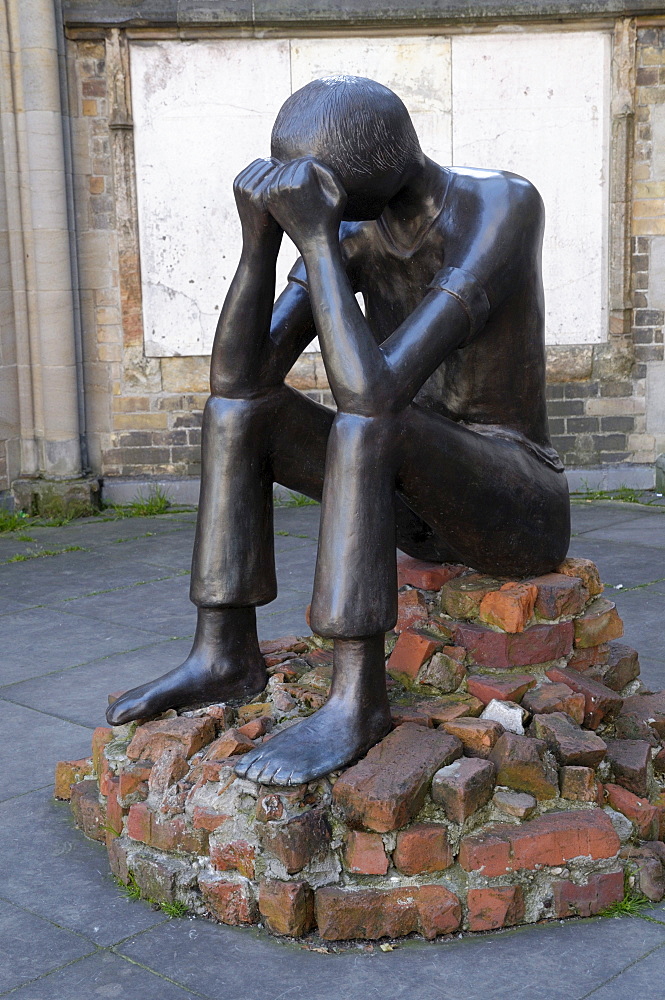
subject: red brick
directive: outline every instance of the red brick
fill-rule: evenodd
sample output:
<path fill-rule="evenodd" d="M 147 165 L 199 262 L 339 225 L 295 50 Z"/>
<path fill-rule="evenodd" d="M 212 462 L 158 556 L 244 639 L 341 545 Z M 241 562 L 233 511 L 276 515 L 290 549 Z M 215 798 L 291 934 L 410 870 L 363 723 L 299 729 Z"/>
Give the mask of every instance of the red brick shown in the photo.
<path fill-rule="evenodd" d="M 61 761 L 56 764 L 55 771 L 54 797 L 58 799 L 68 801 L 71 796 L 71 786 L 84 778 L 93 774 L 93 761 L 89 758 L 72 761 Z"/>
<path fill-rule="evenodd" d="M 430 635 L 416 629 L 406 629 L 400 634 L 387 664 L 387 670 L 393 677 L 415 680 L 421 667 L 442 645 L 441 641 L 437 641 Z"/>
<path fill-rule="evenodd" d="M 319 934 L 325 940 L 365 939 L 377 940 L 383 937 L 400 937 L 417 932 L 430 940 L 439 935 L 450 934 L 457 930 L 461 921 L 461 908 L 458 898 L 443 886 L 426 885 L 392 889 L 359 889 L 328 886 L 318 889 L 315 896 L 315 911 Z"/>
<path fill-rule="evenodd" d="M 293 635 L 288 635 L 274 639 L 262 640 L 259 644 L 260 650 L 263 656 L 284 652 L 305 652 L 307 649 L 307 644 L 303 639 Z"/>
<path fill-rule="evenodd" d="M 106 842 L 110 870 L 115 877 L 125 884 L 128 884 L 130 877 L 128 862 L 127 848 L 124 842 L 124 838 L 112 838 Z"/>
<path fill-rule="evenodd" d="M 131 806 L 127 818 L 127 833 L 130 838 L 164 851 L 181 851 L 189 853 L 202 854 L 207 853 L 207 833 L 202 830 L 189 831 L 182 817 L 178 816 L 160 823 L 145 803 L 141 802 Z"/>
<path fill-rule="evenodd" d="M 220 871 L 237 871 L 248 879 L 253 879 L 255 871 L 255 848 L 244 840 L 238 840 L 222 844 L 211 845 L 210 856 L 213 867 Z"/>
<path fill-rule="evenodd" d="M 661 862 L 657 857 L 646 857 L 634 860 L 634 867 L 639 891 L 653 902 L 659 902 L 665 895 L 665 876 Z"/>
<path fill-rule="evenodd" d="M 132 803 L 147 798 L 148 792 L 148 781 L 152 765 L 150 761 L 144 761 L 134 764 L 124 764 L 119 774 L 119 794 L 124 803 L 132 796 Z"/>
<path fill-rule="evenodd" d="M 611 766 L 616 783 L 626 788 L 637 796 L 648 797 L 649 789 L 649 776 L 651 757 L 651 747 L 648 741 L 634 740 L 608 740 L 607 744 L 608 750 L 607 759 Z"/>
<path fill-rule="evenodd" d="M 148 722 L 138 727 L 134 736 L 127 749 L 127 755 L 130 760 L 146 759 L 156 760 L 164 750 L 176 747 L 180 747 L 186 757 L 190 757 L 213 739 L 215 734 L 214 720 L 206 716 L 192 718 L 182 717 Z"/>
<path fill-rule="evenodd" d="M 258 905 L 262 918 L 269 931 L 275 934 L 299 937 L 307 933 L 314 926 L 314 894 L 306 882 L 283 882 L 276 880 L 263 879 L 260 884 Z"/>
<path fill-rule="evenodd" d="M 479 613 L 481 602 L 488 593 L 498 590 L 501 585 L 501 581 L 495 578 L 478 574 L 471 574 L 448 581 L 443 587 L 441 593 L 441 610 L 455 619 L 462 619 L 475 618 Z"/>
<path fill-rule="evenodd" d="M 483 710 L 484 706 L 480 700 L 470 695 L 460 694 L 453 694 L 432 700 L 418 702 L 419 710 L 426 714 L 433 724 L 438 725 L 454 719 L 478 717 Z"/>
<path fill-rule="evenodd" d="M 405 826 L 417 813 L 423 805 L 429 783 L 434 773 L 441 767 L 462 755 L 462 743 L 445 732 L 407 723 L 397 728 L 372 749 L 363 760 L 343 773 L 335 784 L 333 791 L 334 800 L 343 811 L 349 825 L 364 827 L 377 832 L 387 832 Z"/>
<path fill-rule="evenodd" d="M 268 822 L 260 832 L 260 837 L 264 848 L 280 860 L 290 875 L 300 871 L 313 860 L 322 856 L 328 849 L 331 839 L 331 831 L 326 815 L 322 809 L 312 809 L 285 822 Z"/>
<path fill-rule="evenodd" d="M 517 792 L 507 788 L 500 788 L 495 791 L 493 798 L 492 804 L 502 812 L 520 819 L 528 819 L 535 811 L 537 807 L 537 801 L 535 797 L 527 793 Z"/>
<path fill-rule="evenodd" d="M 407 585 L 425 590 L 440 590 L 447 581 L 459 576 L 466 571 L 466 567 L 456 564 L 446 564 L 426 562 L 409 556 L 400 552 L 397 558 L 398 588 Z"/>
<path fill-rule="evenodd" d="M 115 778 L 112 782 L 107 796 L 106 805 L 106 823 L 107 843 L 109 836 L 114 837 L 118 836 L 122 833 L 123 825 L 123 821 L 129 810 L 120 804 L 118 795 L 119 787 L 119 779 Z"/>
<path fill-rule="evenodd" d="M 506 732 L 499 739 L 489 756 L 496 769 L 496 783 L 520 791 L 534 795 L 538 799 L 549 799 L 558 796 L 558 774 L 547 758 L 545 742 L 537 739 Z"/>
<path fill-rule="evenodd" d="M 432 782 L 431 796 L 434 802 L 442 806 L 449 820 L 461 824 L 478 809 L 485 805 L 490 799 L 494 790 L 496 771 L 494 764 L 480 758 L 464 757 L 437 771 Z"/>
<path fill-rule="evenodd" d="M 567 664 L 568 668 L 577 670 L 581 672 L 595 666 L 607 663 L 610 652 L 610 647 L 609 643 L 604 643 L 596 646 L 585 648 L 575 648 L 569 658 Z"/>
<path fill-rule="evenodd" d="M 437 652 L 421 667 L 417 677 L 417 684 L 430 686 L 444 693 L 451 693 L 457 690 L 465 678 L 467 673 L 464 663 L 467 651 L 461 647 L 451 646 L 445 646 Z"/>
<path fill-rule="evenodd" d="M 231 881 L 218 876 L 199 876 L 199 885 L 208 911 L 218 920 L 229 925 L 253 924 L 257 922 L 258 916 L 258 908 L 255 901 L 250 883 L 245 880 Z"/>
<path fill-rule="evenodd" d="M 457 625 L 455 636 L 456 642 L 467 649 L 473 660 L 479 665 L 492 667 L 498 669 L 544 663 L 566 656 L 572 649 L 573 635 L 573 626 L 571 622 L 557 622 L 559 623 L 531 625 L 521 633 L 513 634 L 495 631 L 486 626 L 473 623 Z"/>
<path fill-rule="evenodd" d="M 197 829 L 213 832 L 221 826 L 224 822 L 230 818 L 228 814 L 218 813 L 201 806 L 195 806 L 192 812 L 192 826 Z"/>
<path fill-rule="evenodd" d="M 499 824 L 463 838 L 460 845 L 459 862 L 463 870 L 480 872 L 486 877 L 494 877 L 522 869 L 534 870 L 541 866 L 555 866 L 563 864 L 577 857 L 590 857 L 594 860 L 615 857 L 620 847 L 620 842 L 609 818 L 601 809 L 550 813 L 518 825 Z"/>
<path fill-rule="evenodd" d="M 624 699 L 621 711 L 621 717 L 630 716 L 643 723 L 653 732 L 658 739 L 665 739 L 665 691 L 660 691 L 654 694 L 636 695 Z"/>
<path fill-rule="evenodd" d="M 115 777 L 115 773 L 111 768 L 109 763 L 105 755 L 102 755 L 101 764 L 101 771 L 99 775 L 99 791 L 102 796 L 107 796 L 112 785 L 112 782 Z"/>
<path fill-rule="evenodd" d="M 393 863 L 400 873 L 409 876 L 439 872 L 444 870 L 453 864 L 453 854 L 450 846 L 446 827 L 442 824 L 432 823 L 418 823 L 398 833 L 395 850 L 393 854 Z"/>
<path fill-rule="evenodd" d="M 570 716 L 577 723 L 581 725 L 584 719 L 586 702 L 583 694 L 573 691 L 568 685 L 559 683 L 544 683 L 534 689 L 527 691 L 521 702 L 522 706 L 533 714 L 543 714 L 563 712 Z"/>
<path fill-rule="evenodd" d="M 263 736 L 268 732 L 272 725 L 272 718 L 269 716 L 263 716 L 240 726 L 237 730 L 238 734 L 244 736 L 253 741 Z"/>
<path fill-rule="evenodd" d="M 254 744 L 252 740 L 237 729 L 232 728 L 221 735 L 211 743 L 204 756 L 204 760 L 223 760 L 229 757 L 243 754 L 254 748 Z"/>
<path fill-rule="evenodd" d="M 433 722 L 427 711 L 422 709 L 417 704 L 410 706 L 391 706 L 391 719 L 394 727 L 409 723 L 416 724 L 430 728 L 433 726 Z"/>
<path fill-rule="evenodd" d="M 102 842 L 106 840 L 105 827 L 105 811 L 99 800 L 97 781 L 91 779 L 79 782 L 72 787 L 70 805 L 76 824 L 89 838 Z"/>
<path fill-rule="evenodd" d="M 92 737 L 92 759 L 94 772 L 98 777 L 101 773 L 103 762 L 103 755 L 105 746 L 113 739 L 113 730 L 108 727 L 97 727 L 94 731 Z"/>
<path fill-rule="evenodd" d="M 233 707 L 221 704 L 208 706 L 206 710 L 206 715 L 213 720 L 216 732 L 223 731 L 231 727 L 235 718 L 235 713 Z"/>
<path fill-rule="evenodd" d="M 589 597 L 589 593 L 581 581 L 577 578 L 558 573 L 550 573 L 528 581 L 538 588 L 538 594 L 535 604 L 535 612 L 539 617 L 547 619 L 555 619 L 564 616 L 577 615 L 584 607 Z"/>
<path fill-rule="evenodd" d="M 623 623 L 619 616 L 614 603 L 603 598 L 597 598 L 587 609 L 583 615 L 574 620 L 575 646 L 583 648 L 592 647 L 610 640 L 620 638 L 623 634 Z"/>
<path fill-rule="evenodd" d="M 469 931 L 486 931 L 498 929 L 507 926 L 513 926 L 523 921 L 525 913 L 524 895 L 520 885 L 512 886 L 492 887 L 469 889 L 467 896 Z"/>
<path fill-rule="evenodd" d="M 416 627 L 419 623 L 423 623 L 428 618 L 428 612 L 427 605 L 423 597 L 418 590 L 413 589 L 406 591 L 402 591 L 398 593 L 398 615 L 396 624 L 394 630 L 399 633 L 403 632 L 405 629 Z"/>
<path fill-rule="evenodd" d="M 628 684 L 640 675 L 640 666 L 637 651 L 626 645 L 616 642 L 608 643 L 609 649 L 607 662 L 591 666 L 587 671 L 587 675 L 600 681 L 612 690 L 619 692 Z"/>
<path fill-rule="evenodd" d="M 572 765 L 561 767 L 560 772 L 560 788 L 562 797 L 573 801 L 598 802 L 599 794 L 599 788 L 594 769 L 590 767 Z"/>
<path fill-rule="evenodd" d="M 487 758 L 504 730 L 503 726 L 498 722 L 488 719 L 461 718 L 454 720 L 441 722 L 441 728 L 462 741 L 465 755 L 472 757 Z"/>
<path fill-rule="evenodd" d="M 479 617 L 482 621 L 500 628 L 509 633 L 520 633 L 524 631 L 527 623 L 532 616 L 538 591 L 534 585 L 512 582 L 502 585 L 498 591 L 493 591 L 485 595 L 481 602 L 479 610 Z"/>
<path fill-rule="evenodd" d="M 621 900 L 624 895 L 624 877 L 622 871 L 607 874 L 599 873 L 589 875 L 587 883 L 581 886 L 571 881 L 556 881 L 553 886 L 554 904 L 554 917 L 561 918 L 575 916 L 586 917 L 595 915 L 601 912 L 614 902 Z"/>
<path fill-rule="evenodd" d="M 557 572 L 566 575 L 580 579 L 592 597 L 602 593 L 603 589 L 598 570 L 596 566 L 591 560 L 580 558 L 569 557 L 559 566 Z"/>
<path fill-rule="evenodd" d="M 662 776 L 665 772 L 665 749 L 662 749 L 657 752 L 652 762 L 655 773 Z"/>
<path fill-rule="evenodd" d="M 164 751 L 156 760 L 150 771 L 148 782 L 149 792 L 152 802 L 155 798 L 163 796 L 170 787 L 175 784 L 189 772 L 189 766 L 180 746 L 175 746 Z"/>
<path fill-rule="evenodd" d="M 650 803 L 646 797 L 638 797 L 627 789 L 619 785 L 611 783 L 605 783 L 604 788 L 607 801 L 612 808 L 624 815 L 634 823 L 642 839 L 650 840 L 659 838 L 659 813 L 657 808 Z"/>
<path fill-rule="evenodd" d="M 539 739 L 544 740 L 560 765 L 576 765 L 592 768 L 597 767 L 606 756 L 608 748 L 606 743 L 594 733 L 580 728 L 563 712 L 535 716 L 528 732 Z"/>
<path fill-rule="evenodd" d="M 660 841 L 665 841 L 665 793 L 661 791 L 655 798 L 653 804 L 656 809 L 657 814 L 658 830 L 657 836 Z"/>
<path fill-rule="evenodd" d="M 519 674 L 490 676 L 492 675 L 470 674 L 467 679 L 467 686 L 470 693 L 482 701 L 486 706 L 492 699 L 519 702 L 528 690 L 536 684 L 536 679 L 529 675 Z"/>
<path fill-rule="evenodd" d="M 357 831 L 350 831 L 346 838 L 344 854 L 344 863 L 346 868 L 353 873 L 372 875 L 385 875 L 388 870 L 388 860 L 380 834 Z"/>
<path fill-rule="evenodd" d="M 547 676 L 554 682 L 564 683 L 577 692 L 583 693 L 585 697 L 585 711 L 584 726 L 590 729 L 597 729 L 601 722 L 608 722 L 616 718 L 622 708 L 623 700 L 616 692 L 612 691 L 603 684 L 573 670 L 555 667 L 547 671 Z"/>

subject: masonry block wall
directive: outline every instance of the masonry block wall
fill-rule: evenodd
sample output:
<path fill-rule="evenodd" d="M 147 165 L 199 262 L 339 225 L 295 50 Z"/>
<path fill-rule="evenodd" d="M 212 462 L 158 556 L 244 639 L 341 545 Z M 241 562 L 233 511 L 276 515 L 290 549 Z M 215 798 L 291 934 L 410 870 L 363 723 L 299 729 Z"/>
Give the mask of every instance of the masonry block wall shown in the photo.
<path fill-rule="evenodd" d="M 199 470 L 200 418 L 208 391 L 208 357 L 147 357 L 144 351 L 128 35 L 123 28 L 66 26 L 70 113 L 73 125 L 73 163 L 82 324 L 88 449 L 93 470 L 106 476 L 198 475 Z M 613 85 L 630 83 L 611 151 L 614 182 L 613 207 L 627 209 L 624 230 L 611 214 L 614 244 L 622 244 L 618 266 L 612 247 L 610 284 L 625 282 L 625 295 L 610 288 L 609 335 L 605 343 L 548 347 L 549 410 L 554 444 L 568 466 L 589 467 L 607 463 L 652 464 L 665 449 L 665 363 L 663 349 L 663 321 L 665 305 L 665 15 L 662 28 L 630 19 L 618 20 L 614 46 L 622 46 L 623 69 L 614 72 Z M 306 354 L 291 373 L 290 382 L 323 402 L 331 401 L 320 355 Z"/>

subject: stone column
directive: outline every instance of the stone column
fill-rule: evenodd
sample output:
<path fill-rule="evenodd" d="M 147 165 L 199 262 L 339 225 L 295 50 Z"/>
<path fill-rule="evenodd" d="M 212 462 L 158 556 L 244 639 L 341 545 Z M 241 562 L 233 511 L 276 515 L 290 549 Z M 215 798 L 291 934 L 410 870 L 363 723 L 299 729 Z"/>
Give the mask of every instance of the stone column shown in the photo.
<path fill-rule="evenodd" d="M 74 315 L 64 149 L 56 19 L 53 0 L 0 0 L 0 67 L 1 115 L 7 212 L 5 237 L 10 259 L 0 262 L 3 286 L 11 293 L 16 346 L 17 414 L 21 444 L 19 475 L 40 475 L 53 479 L 77 477 L 81 472 Z"/>

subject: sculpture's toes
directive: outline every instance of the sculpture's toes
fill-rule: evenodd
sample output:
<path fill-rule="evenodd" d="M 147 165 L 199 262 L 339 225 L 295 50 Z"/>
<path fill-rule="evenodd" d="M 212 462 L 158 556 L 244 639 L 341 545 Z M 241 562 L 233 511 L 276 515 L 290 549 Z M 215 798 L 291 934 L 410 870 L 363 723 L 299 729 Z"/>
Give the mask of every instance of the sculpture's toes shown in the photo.
<path fill-rule="evenodd" d="M 254 750 L 244 754 L 235 768 L 235 772 L 239 777 L 254 781 L 258 781 L 258 776 L 262 770 L 265 764 L 263 757 L 266 750 L 261 746 Z"/>
<path fill-rule="evenodd" d="M 108 707 L 106 711 L 106 718 L 110 725 L 114 726 L 118 726 L 138 718 L 145 717 L 146 713 L 143 709 L 143 698 L 147 686 L 146 685 L 130 690 L 121 696 Z"/>

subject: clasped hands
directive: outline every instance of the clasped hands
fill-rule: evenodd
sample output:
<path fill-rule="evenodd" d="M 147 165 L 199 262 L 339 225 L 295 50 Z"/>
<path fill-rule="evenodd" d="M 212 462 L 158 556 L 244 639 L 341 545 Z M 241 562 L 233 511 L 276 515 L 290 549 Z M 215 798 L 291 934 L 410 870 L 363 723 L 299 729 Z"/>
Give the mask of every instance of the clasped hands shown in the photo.
<path fill-rule="evenodd" d="M 282 232 L 286 232 L 304 256 L 312 246 L 322 239 L 332 239 L 336 242 L 347 196 L 340 182 L 332 170 L 312 157 L 305 157 L 284 163 L 271 159 L 257 159 L 244 169 L 234 181 L 234 193 L 242 228 L 244 246 L 257 249 L 262 246 L 279 245 Z"/>

